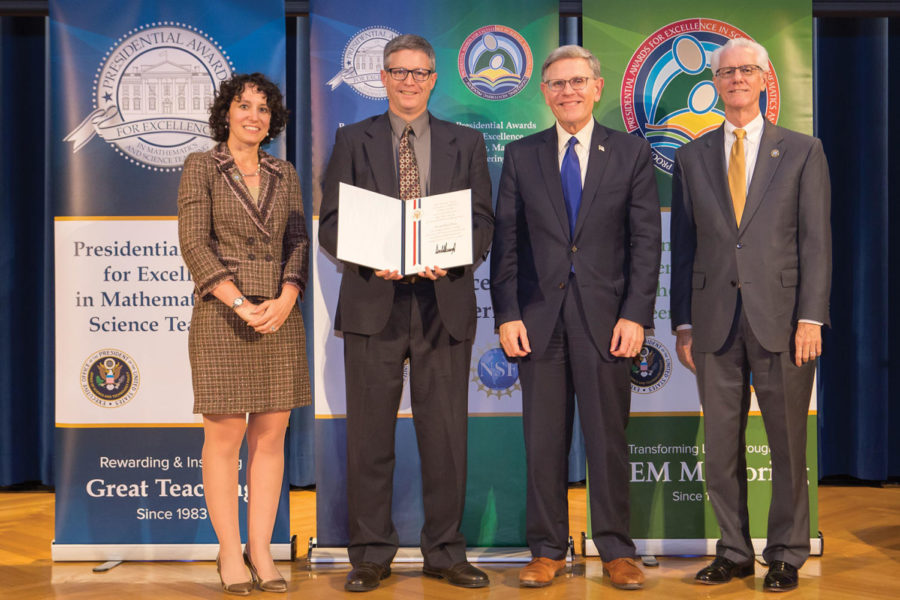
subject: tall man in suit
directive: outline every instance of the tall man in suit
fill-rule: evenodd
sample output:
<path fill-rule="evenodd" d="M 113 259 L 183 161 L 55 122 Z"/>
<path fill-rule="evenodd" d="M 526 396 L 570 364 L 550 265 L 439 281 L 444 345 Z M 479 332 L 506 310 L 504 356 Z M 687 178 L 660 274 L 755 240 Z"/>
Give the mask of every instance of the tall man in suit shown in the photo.
<path fill-rule="evenodd" d="M 676 330 L 678 359 L 696 374 L 705 421 L 706 475 L 709 496 L 721 530 L 715 560 L 695 576 L 700 583 L 717 584 L 754 574 L 754 553 L 749 532 L 745 439 L 751 377 L 767 433 L 772 456 L 772 493 L 764 557 L 769 567 L 764 583 L 765 590 L 782 591 L 798 586 L 797 570 L 808 558 L 810 537 L 806 451 L 807 416 L 817 356 L 822 353 L 821 326 L 828 322 L 831 271 L 830 186 L 826 161 L 820 140 L 769 124 L 759 110 L 769 61 L 766 49 L 748 39 L 732 39 L 711 55 L 715 86 L 725 106 L 724 126 L 680 148 L 676 153 L 672 206 L 672 325 Z"/>
<path fill-rule="evenodd" d="M 334 328 L 343 333 L 347 406 L 349 554 L 353 567 L 344 586 L 348 591 L 369 591 L 390 574 L 390 564 L 398 548 L 398 535 L 391 519 L 392 482 L 394 466 L 394 434 L 402 387 L 404 361 L 408 359 L 413 416 L 421 459 L 425 521 L 421 536 L 424 573 L 463 587 L 483 587 L 489 583 L 486 575 L 466 561 L 464 538 L 460 531 L 465 495 L 467 450 L 468 374 L 476 322 L 473 267 L 431 268 L 412 276 L 345 263 Z M 424 39 L 414 35 L 400 35 L 386 44 L 381 78 L 388 95 L 389 111 L 338 130 L 325 177 L 318 235 L 323 249 L 337 256 L 338 190 L 340 181 L 404 200 L 471 188 L 474 259 L 486 255 L 493 231 L 491 188 L 483 136 L 477 131 L 437 119 L 427 111 L 428 99 L 437 79 L 434 48 Z"/>
<path fill-rule="evenodd" d="M 625 430 L 630 409 L 630 364 L 643 345 L 644 327 L 652 327 L 660 256 L 660 214 L 649 145 L 641 139 L 603 127 L 592 119 L 593 105 L 600 99 L 603 85 L 598 58 L 579 46 L 563 46 L 552 52 L 543 64 L 541 90 L 557 121 L 553 127 L 507 145 L 499 189 L 491 264 L 492 296 L 501 345 L 508 356 L 518 360 L 523 394 L 523 418 L 527 466 L 527 540 L 534 559 L 520 571 L 520 585 L 531 587 L 547 586 L 564 569 L 568 535 L 567 496 L 567 461 L 574 416 L 574 395 L 585 431 L 591 498 L 592 536 L 614 587 L 640 589 L 644 576 L 634 559 L 635 548 L 629 534 L 628 463 Z"/>

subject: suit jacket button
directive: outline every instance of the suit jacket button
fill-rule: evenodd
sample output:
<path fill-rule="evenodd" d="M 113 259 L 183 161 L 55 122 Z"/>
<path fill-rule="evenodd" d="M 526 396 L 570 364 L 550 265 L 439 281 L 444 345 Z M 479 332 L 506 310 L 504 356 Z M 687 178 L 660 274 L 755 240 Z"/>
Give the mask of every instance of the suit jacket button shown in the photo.
<path fill-rule="evenodd" d="M 256 258 L 254 254 L 251 253 L 247 255 L 248 260 L 255 260 Z"/>
<path fill-rule="evenodd" d="M 253 237 L 248 237 L 246 241 L 247 245 L 251 246 L 255 244 L 255 238 Z"/>
<path fill-rule="evenodd" d="M 741 249 L 743 245 L 742 242 L 738 242 L 736 245 L 737 250 L 738 249 Z"/>
<path fill-rule="evenodd" d="M 271 254 L 267 254 L 265 257 L 265 261 L 270 262 L 274 261 L 273 260 L 273 256 Z"/>
<path fill-rule="evenodd" d="M 564 289 L 565 287 L 565 283 L 561 282 L 558 287 L 560 288 L 558 289 Z"/>
<path fill-rule="evenodd" d="M 737 282 L 733 280 L 729 282 L 732 287 L 737 287 Z"/>
<path fill-rule="evenodd" d="M 574 253 L 578 251 L 578 250 L 577 246 L 573 245 L 571 249 L 571 252 Z"/>

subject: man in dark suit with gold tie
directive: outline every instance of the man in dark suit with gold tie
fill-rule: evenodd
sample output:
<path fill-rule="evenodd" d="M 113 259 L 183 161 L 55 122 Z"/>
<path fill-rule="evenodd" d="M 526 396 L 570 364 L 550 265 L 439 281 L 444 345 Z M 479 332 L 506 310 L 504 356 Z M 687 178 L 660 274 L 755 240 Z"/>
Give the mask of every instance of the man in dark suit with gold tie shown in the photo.
<path fill-rule="evenodd" d="M 818 139 L 775 126 L 764 119 L 759 107 L 769 61 L 765 48 L 747 39 L 733 39 L 711 55 L 714 83 L 726 110 L 723 126 L 676 151 L 672 206 L 672 324 L 677 336 L 676 348 L 681 362 L 696 373 L 705 426 L 705 470 L 709 497 L 721 530 L 715 560 L 695 575 L 698 583 L 718 584 L 754 574 L 754 551 L 749 534 L 745 436 L 752 380 L 772 451 L 772 494 L 764 559 L 770 565 L 763 586 L 768 591 L 792 590 L 798 583 L 798 571 L 809 555 L 810 536 L 806 450 L 807 417 L 817 358 L 822 352 L 821 327 L 828 322 L 831 269 L 830 190 L 827 162 Z"/>
<path fill-rule="evenodd" d="M 567 459 L 572 433 L 575 395 L 584 432 L 590 482 L 591 534 L 613 586 L 625 589 L 639 589 L 645 579 L 635 559 L 635 547 L 629 533 L 628 461 L 625 431 L 630 409 L 630 365 L 643 344 L 645 327 L 652 327 L 661 248 L 660 215 L 649 144 L 640 138 L 606 128 L 593 120 L 592 111 L 604 88 L 598 59 L 579 46 L 564 46 L 552 52 L 543 64 L 541 89 L 557 122 L 552 128 L 506 145 L 497 203 L 496 224 L 491 260 L 492 298 L 501 344 L 507 355 L 518 360 L 522 385 L 527 474 L 526 537 L 533 559 L 519 574 L 520 586 L 545 587 L 564 569 L 568 534 L 567 501 Z"/>
<path fill-rule="evenodd" d="M 421 536 L 425 573 L 461 587 L 486 587 L 487 575 L 467 562 L 461 525 L 465 495 L 469 365 L 476 324 L 473 265 L 448 269 L 428 267 L 418 275 L 403 277 L 397 271 L 377 270 L 345 262 L 334 328 L 343 333 L 347 408 L 349 555 L 353 567 L 344 586 L 347 591 L 372 591 L 390 572 L 390 564 L 398 548 L 398 535 L 391 518 L 392 481 L 394 465 L 394 430 L 402 391 L 404 361 L 408 360 L 413 417 L 421 460 L 425 521 Z M 424 38 L 406 34 L 392 39 L 385 47 L 381 79 L 387 92 L 389 111 L 338 130 L 325 177 L 318 236 L 324 250 L 337 255 L 338 186 L 342 182 L 405 200 L 471 188 L 472 204 L 473 261 L 486 255 L 493 231 L 491 185 L 483 136 L 477 131 L 435 118 L 426 109 L 437 78 L 434 49 Z"/>

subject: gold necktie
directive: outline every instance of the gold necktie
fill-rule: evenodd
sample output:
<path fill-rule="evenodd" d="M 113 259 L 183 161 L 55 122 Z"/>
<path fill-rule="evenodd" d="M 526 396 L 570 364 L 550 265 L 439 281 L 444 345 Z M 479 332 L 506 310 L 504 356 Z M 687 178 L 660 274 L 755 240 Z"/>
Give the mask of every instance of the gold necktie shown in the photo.
<path fill-rule="evenodd" d="M 412 130 L 411 125 L 407 125 L 401 136 L 398 150 L 400 199 L 406 200 L 421 198 L 419 174 L 415 154 L 411 146 L 409 137 Z"/>
<path fill-rule="evenodd" d="M 736 139 L 732 145 L 729 158 L 728 173 L 728 182 L 734 209 L 737 225 L 740 226 L 743 211 L 745 206 L 746 196 L 746 170 L 743 141 L 746 133 L 744 129 L 735 129 L 734 134 Z"/>

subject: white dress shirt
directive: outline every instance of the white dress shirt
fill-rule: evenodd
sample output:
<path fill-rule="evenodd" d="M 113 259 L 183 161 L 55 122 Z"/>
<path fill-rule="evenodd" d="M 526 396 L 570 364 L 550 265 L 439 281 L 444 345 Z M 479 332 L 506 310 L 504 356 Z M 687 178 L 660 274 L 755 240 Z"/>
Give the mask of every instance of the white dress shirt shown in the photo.
<path fill-rule="evenodd" d="M 594 121 L 592 117 L 583 128 L 574 134 L 578 141 L 574 149 L 579 161 L 581 173 L 581 182 L 583 188 L 587 169 L 591 139 L 594 127 Z M 563 159 L 568 147 L 569 141 L 573 135 L 565 130 L 557 120 L 556 126 L 558 137 L 558 164 L 561 170 Z"/>

